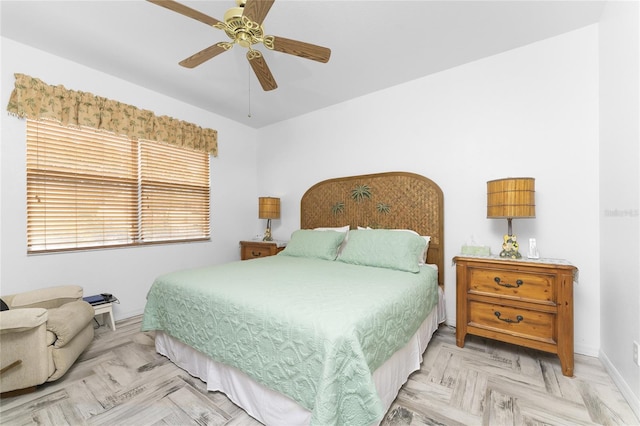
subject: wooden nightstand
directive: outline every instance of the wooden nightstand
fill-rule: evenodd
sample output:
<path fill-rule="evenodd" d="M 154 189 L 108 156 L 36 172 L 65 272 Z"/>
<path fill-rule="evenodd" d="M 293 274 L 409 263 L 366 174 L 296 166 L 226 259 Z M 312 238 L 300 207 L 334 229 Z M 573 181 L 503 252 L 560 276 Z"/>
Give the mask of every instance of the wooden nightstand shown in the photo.
<path fill-rule="evenodd" d="M 256 258 L 271 256 L 277 254 L 285 248 L 284 245 L 280 245 L 276 242 L 254 241 L 240 241 L 241 253 L 241 260 L 255 259 Z"/>
<path fill-rule="evenodd" d="M 457 346 L 463 347 L 466 335 L 471 334 L 557 354 L 559 356 L 563 375 L 573 377 L 574 357 L 573 313 L 573 282 L 577 269 L 570 264 L 552 260 L 535 261 L 527 260 L 509 260 L 496 257 L 466 257 L 460 256 L 453 259 L 456 264 L 457 295 L 456 334 Z"/>

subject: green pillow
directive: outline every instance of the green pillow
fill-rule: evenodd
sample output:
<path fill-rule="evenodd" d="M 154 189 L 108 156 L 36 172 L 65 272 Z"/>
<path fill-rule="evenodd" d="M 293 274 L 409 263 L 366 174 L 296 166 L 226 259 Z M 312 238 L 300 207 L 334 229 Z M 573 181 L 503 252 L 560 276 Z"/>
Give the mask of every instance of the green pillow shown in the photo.
<path fill-rule="evenodd" d="M 415 233 L 382 229 L 349 231 L 349 240 L 339 256 L 338 260 L 346 263 L 385 268 L 416 273 L 419 272 L 418 260 L 426 245 L 425 239 Z"/>
<path fill-rule="evenodd" d="M 302 257 L 316 258 L 328 260 L 336 260 L 338 250 L 345 237 L 346 233 L 327 230 L 297 230 L 292 235 L 290 240 L 284 250 L 279 253 L 279 255 Z"/>

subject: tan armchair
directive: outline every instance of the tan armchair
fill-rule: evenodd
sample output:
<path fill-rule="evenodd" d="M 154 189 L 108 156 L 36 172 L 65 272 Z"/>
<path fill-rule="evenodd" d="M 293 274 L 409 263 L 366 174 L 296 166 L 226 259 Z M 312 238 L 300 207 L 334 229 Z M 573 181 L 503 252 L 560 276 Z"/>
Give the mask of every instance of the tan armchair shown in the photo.
<path fill-rule="evenodd" d="M 59 286 L 11 295 L 1 297 L 10 309 L 0 312 L 0 391 L 5 397 L 8 392 L 22 393 L 32 390 L 42 383 L 56 380 L 64 374 L 93 340 L 94 330 L 92 322 L 94 317 L 94 307 L 82 300 L 83 288 L 78 286 Z"/>

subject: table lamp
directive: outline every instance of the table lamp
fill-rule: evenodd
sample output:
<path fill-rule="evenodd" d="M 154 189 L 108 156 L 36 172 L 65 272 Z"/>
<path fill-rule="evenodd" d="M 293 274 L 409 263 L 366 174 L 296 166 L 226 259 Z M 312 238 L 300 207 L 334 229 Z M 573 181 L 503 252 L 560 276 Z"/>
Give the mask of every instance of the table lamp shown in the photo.
<path fill-rule="evenodd" d="M 280 218 L 280 199 L 272 197 L 259 197 L 259 219 L 267 219 L 267 227 L 264 236 L 263 241 L 272 241 L 273 239 L 271 233 L 271 219 L 276 219 Z"/>
<path fill-rule="evenodd" d="M 517 259 L 522 257 L 518 249 L 517 237 L 512 233 L 512 218 L 535 218 L 535 178 L 505 178 L 487 182 L 487 218 L 492 218 L 507 219 L 508 223 L 508 232 L 504 237 L 500 257 Z"/>

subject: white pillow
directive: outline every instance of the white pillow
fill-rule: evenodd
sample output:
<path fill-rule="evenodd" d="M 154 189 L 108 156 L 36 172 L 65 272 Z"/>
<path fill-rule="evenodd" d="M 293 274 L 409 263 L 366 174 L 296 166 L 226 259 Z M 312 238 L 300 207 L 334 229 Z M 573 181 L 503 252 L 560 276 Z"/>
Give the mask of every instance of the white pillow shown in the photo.
<path fill-rule="evenodd" d="M 426 264 L 427 253 L 428 251 L 430 240 L 431 237 L 429 236 L 422 236 L 422 238 L 424 238 L 426 242 L 426 245 L 424 251 L 421 256 L 421 258 L 419 262 L 419 264 Z"/>
<path fill-rule="evenodd" d="M 425 239 L 426 243 L 426 244 L 425 248 L 420 257 L 418 260 L 419 265 L 424 265 L 426 262 L 427 251 L 428 251 L 430 240 L 430 236 L 423 236 L 421 237 Z M 417 232 L 409 229 L 389 229 L 392 231 L 404 231 L 412 233 L 416 235 L 420 235 Z M 369 227 L 364 227 L 358 226 L 357 229 L 360 230 L 369 230 L 374 229 Z"/>
<path fill-rule="evenodd" d="M 338 255 L 341 253 L 347 243 L 348 238 L 349 234 L 350 227 L 351 226 L 347 225 L 346 226 L 338 227 L 321 227 L 315 228 L 312 230 L 321 231 L 332 231 L 344 233 L 346 234 L 343 241 L 342 242 L 337 251 Z"/>

